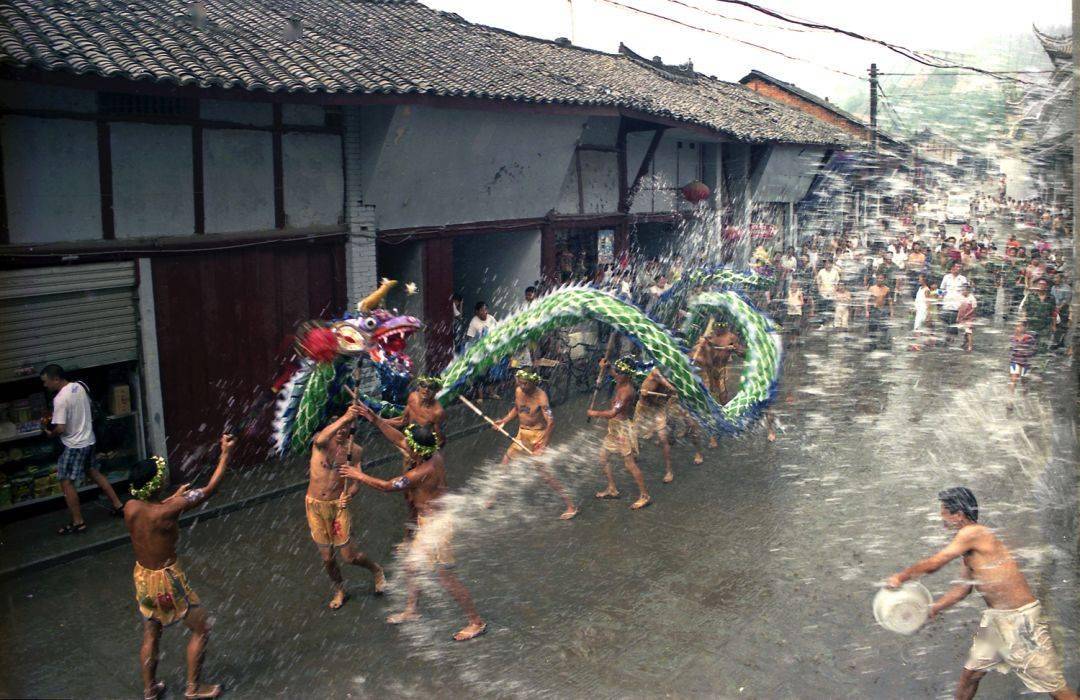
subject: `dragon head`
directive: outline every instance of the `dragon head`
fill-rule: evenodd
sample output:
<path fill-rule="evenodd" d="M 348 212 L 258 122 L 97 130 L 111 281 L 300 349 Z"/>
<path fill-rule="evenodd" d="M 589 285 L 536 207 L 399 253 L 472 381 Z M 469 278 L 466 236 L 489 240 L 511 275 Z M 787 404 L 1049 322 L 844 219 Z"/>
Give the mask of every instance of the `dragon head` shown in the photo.
<path fill-rule="evenodd" d="M 337 335 L 339 348 L 342 354 L 354 356 L 366 353 L 371 361 L 377 365 L 392 364 L 411 373 L 412 361 L 406 352 L 407 339 L 421 328 L 421 322 L 414 317 L 403 315 L 381 309 L 376 309 L 356 317 L 336 322 L 332 328 Z"/>
<path fill-rule="evenodd" d="M 335 322 L 332 327 L 337 337 L 339 350 L 342 354 L 356 356 L 365 353 L 376 366 L 389 368 L 397 372 L 412 373 L 412 361 L 406 352 L 406 344 L 409 337 L 421 328 L 421 322 L 414 317 L 400 314 L 377 307 L 396 283 L 392 280 L 384 280 L 376 291 L 358 303 L 358 316 Z"/>

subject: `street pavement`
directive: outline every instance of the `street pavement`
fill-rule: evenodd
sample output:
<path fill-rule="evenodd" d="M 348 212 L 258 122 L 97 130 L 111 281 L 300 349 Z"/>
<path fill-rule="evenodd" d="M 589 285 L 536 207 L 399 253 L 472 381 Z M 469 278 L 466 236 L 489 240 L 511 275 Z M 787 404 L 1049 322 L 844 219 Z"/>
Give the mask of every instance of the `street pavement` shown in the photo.
<path fill-rule="evenodd" d="M 401 602 L 401 570 L 392 553 L 406 514 L 399 495 L 367 491 L 353 502 L 354 532 L 363 549 L 389 565 L 396 593 L 375 599 L 364 569 L 345 570 L 352 598 L 339 612 L 326 609 L 330 589 L 305 524 L 302 492 L 293 493 L 196 524 L 183 532 L 180 559 L 215 623 L 203 678 L 226 684 L 230 697 L 407 697 L 464 693 L 488 697 L 574 697 L 877 698 L 950 697 L 983 605 L 975 595 L 909 638 L 877 627 L 870 606 L 879 581 L 948 542 L 938 516 L 937 490 L 964 483 L 978 495 L 983 515 L 1014 551 L 1051 617 L 1071 685 L 1080 684 L 1075 387 L 1063 359 L 1042 361 L 1030 391 L 1011 402 L 1007 392 L 1007 330 L 980 326 L 974 354 L 946 348 L 911 353 L 903 337 L 907 310 L 899 311 L 891 351 L 866 351 L 861 325 L 846 337 L 813 330 L 788 358 L 775 408 L 781 425 L 778 442 L 768 443 L 762 430 L 723 440 L 702 466 L 693 466 L 687 444 L 675 447 L 675 483 L 663 485 L 659 449 L 643 443 L 641 460 L 655 504 L 632 513 L 633 483 L 616 464 L 622 500 L 599 502 L 591 496 L 603 483 L 595 458 L 603 426 L 584 423 L 585 396 L 556 410 L 558 426 L 550 461 L 583 508 L 572 522 L 557 521 L 560 503 L 522 464 L 505 471 L 495 465 L 506 441 L 490 431 L 457 439 L 447 449 L 458 571 L 490 625 L 487 635 L 462 645 L 449 640 L 465 619 L 435 586 L 425 584 L 424 621 L 397 629 L 382 622 Z M 0 696 L 131 697 L 140 692 L 137 657 L 141 630 L 130 579 L 132 550 L 125 546 L 0 583 Z M 159 673 L 176 698 L 183 686 L 183 629 L 166 630 Z M 980 698 L 1012 698 L 1025 690 L 1016 677 L 990 674 L 983 680 Z M 959 562 L 924 580 L 936 595 L 961 573 Z M 485 405 L 497 417 L 506 403 Z"/>

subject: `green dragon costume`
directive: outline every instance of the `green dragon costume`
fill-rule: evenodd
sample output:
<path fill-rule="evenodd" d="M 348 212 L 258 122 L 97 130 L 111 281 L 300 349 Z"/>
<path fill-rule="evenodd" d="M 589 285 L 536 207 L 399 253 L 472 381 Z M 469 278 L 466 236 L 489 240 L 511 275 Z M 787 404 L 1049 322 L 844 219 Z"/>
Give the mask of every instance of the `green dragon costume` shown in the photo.
<path fill-rule="evenodd" d="M 689 273 L 681 283 L 658 301 L 659 317 L 672 316 L 682 307 L 688 311 L 684 329 L 690 337 L 709 315 L 718 314 L 728 320 L 747 346 L 738 392 L 725 404 L 719 404 L 706 389 L 683 342 L 662 323 L 646 315 L 638 307 L 607 292 L 588 286 L 564 286 L 540 298 L 494 327 L 449 364 L 441 374 L 443 387 L 436 398 L 447 407 L 468 387 L 470 381 L 519 348 L 555 330 L 589 321 L 599 321 L 633 340 L 677 390 L 680 402 L 711 435 L 728 434 L 748 428 L 773 398 L 781 364 L 781 340 L 771 320 L 742 295 L 740 288 L 762 285 L 768 276 L 722 268 Z M 405 338 L 419 326 L 417 320 L 380 310 L 364 309 L 362 301 L 360 319 L 330 326 L 337 333 L 349 336 L 339 356 L 328 362 L 306 361 L 280 391 L 274 438 L 280 451 L 306 451 L 314 434 L 335 401 L 340 402 L 345 388 L 354 391 L 356 373 L 349 366 L 348 358 L 366 351 L 377 370 L 389 359 L 400 366 L 409 366 L 403 358 Z M 362 401 L 385 413 L 400 409 L 397 401 L 380 401 L 361 395 Z M 389 333 L 395 340 L 391 357 L 381 353 L 379 339 Z M 702 292 L 687 303 L 690 290 L 730 286 L 735 288 Z"/>

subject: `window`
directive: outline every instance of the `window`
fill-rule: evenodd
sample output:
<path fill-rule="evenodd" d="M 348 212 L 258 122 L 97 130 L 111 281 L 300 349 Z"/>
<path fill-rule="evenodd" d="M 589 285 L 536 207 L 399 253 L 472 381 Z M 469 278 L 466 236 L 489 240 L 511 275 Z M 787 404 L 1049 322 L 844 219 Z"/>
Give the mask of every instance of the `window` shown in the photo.
<path fill-rule="evenodd" d="M 186 98 L 111 92 L 98 92 L 98 112 L 103 115 L 110 116 L 194 117 L 197 113 L 196 100 Z"/>

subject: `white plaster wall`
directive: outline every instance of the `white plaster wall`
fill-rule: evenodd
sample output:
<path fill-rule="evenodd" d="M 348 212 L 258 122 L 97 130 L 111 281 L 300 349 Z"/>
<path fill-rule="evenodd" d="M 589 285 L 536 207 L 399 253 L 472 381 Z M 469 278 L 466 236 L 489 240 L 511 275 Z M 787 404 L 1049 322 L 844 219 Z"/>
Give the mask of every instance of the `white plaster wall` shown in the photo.
<path fill-rule="evenodd" d="M 563 180 L 556 208 L 557 213 L 572 214 L 615 213 L 618 209 L 618 178 L 617 157 L 615 152 L 582 150 L 577 153 L 580 164 L 582 187 L 580 203 L 578 194 L 578 164 L 572 156 Z M 584 209 L 580 210 L 579 203 L 584 204 Z"/>
<path fill-rule="evenodd" d="M 777 145 L 770 146 L 766 161 L 758 173 L 754 173 L 752 184 L 755 200 L 770 202 L 797 202 L 805 196 L 822 162 L 825 149 L 792 145 Z"/>
<path fill-rule="evenodd" d="M 96 92 L 92 90 L 83 90 L 17 81 L 0 81 L 0 106 L 15 109 L 50 110 L 91 113 L 97 111 Z"/>
<path fill-rule="evenodd" d="M 84 121 L 7 116 L 3 119 L 2 136 L 4 179 L 10 243 L 23 244 L 100 239 L 102 235 L 96 123 Z"/>
<path fill-rule="evenodd" d="M 271 103 L 237 101 L 202 100 L 199 103 L 199 110 L 201 118 L 210 121 L 217 121 L 258 126 L 269 126 L 273 124 L 273 109 Z"/>
<path fill-rule="evenodd" d="M 194 228 L 192 141 L 192 127 L 128 123 L 114 123 L 110 125 L 113 173 L 113 201 L 116 238 L 144 238 L 193 234 Z"/>
<path fill-rule="evenodd" d="M 579 140 L 580 145 L 589 145 L 613 148 L 616 142 L 619 123 L 619 117 L 588 117 Z"/>
<path fill-rule="evenodd" d="M 344 185 L 344 175 L 342 167 L 342 139 L 336 134 L 287 133 L 282 136 L 282 151 L 284 200 L 287 228 L 297 228 L 318 225 L 336 225 L 343 221 Z"/>
<path fill-rule="evenodd" d="M 478 300 L 486 301 L 490 310 L 500 320 L 505 318 L 522 303 L 525 288 L 540 278 L 541 231 L 535 230 L 482 235 L 464 236 L 454 239 L 454 291 L 462 295 L 465 313 L 471 318 L 473 307 Z"/>
<path fill-rule="evenodd" d="M 584 122 L 583 117 L 506 112 L 486 112 L 398 106 L 380 141 L 365 142 L 365 159 L 370 175 L 364 178 L 364 202 L 375 205 L 380 229 L 544 216 L 557 205 L 565 174 Z M 383 128 L 376 117 L 369 133 L 377 136 Z"/>
<path fill-rule="evenodd" d="M 274 224 L 272 138 L 269 132 L 246 131 L 233 129 L 223 130 L 206 129 L 203 133 L 204 145 L 204 176 L 206 233 L 272 229 Z"/>
<path fill-rule="evenodd" d="M 296 104 L 284 104 L 282 107 L 282 120 L 284 124 L 291 125 L 299 125 L 322 126 L 325 124 L 325 108 L 320 105 Z"/>

